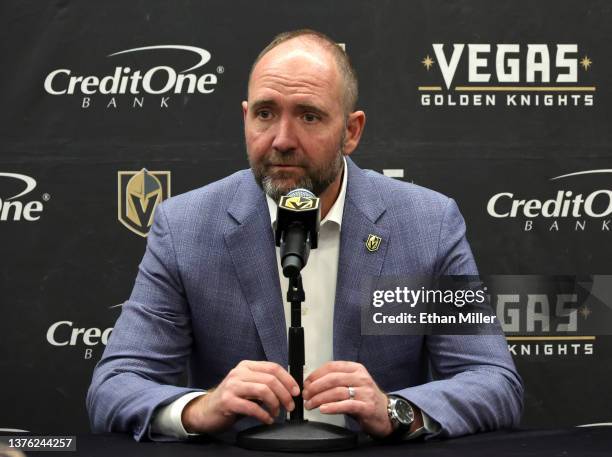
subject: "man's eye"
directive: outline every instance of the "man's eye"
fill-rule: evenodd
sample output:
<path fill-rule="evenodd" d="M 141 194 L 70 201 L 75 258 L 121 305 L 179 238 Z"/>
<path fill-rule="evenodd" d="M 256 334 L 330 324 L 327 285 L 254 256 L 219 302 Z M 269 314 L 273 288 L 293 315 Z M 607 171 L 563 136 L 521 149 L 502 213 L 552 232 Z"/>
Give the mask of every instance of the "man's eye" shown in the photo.
<path fill-rule="evenodd" d="M 272 117 L 272 113 L 268 110 L 261 110 L 256 113 L 256 116 L 261 119 L 269 119 Z"/>
<path fill-rule="evenodd" d="M 313 123 L 319 120 L 321 118 L 317 115 L 312 113 L 305 113 L 302 117 L 304 121 L 305 121 L 308 123 Z"/>

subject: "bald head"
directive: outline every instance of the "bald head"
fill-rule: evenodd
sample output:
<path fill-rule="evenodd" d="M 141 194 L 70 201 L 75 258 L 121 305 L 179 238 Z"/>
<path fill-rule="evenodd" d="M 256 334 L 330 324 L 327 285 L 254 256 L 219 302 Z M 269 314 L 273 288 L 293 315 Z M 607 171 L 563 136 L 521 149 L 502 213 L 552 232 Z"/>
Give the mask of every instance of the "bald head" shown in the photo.
<path fill-rule="evenodd" d="M 358 81 L 354 70 L 347 55 L 341 47 L 329 37 L 319 32 L 308 29 L 303 29 L 279 34 L 260 53 L 251 67 L 249 78 L 249 91 L 252 78 L 260 61 L 274 50 L 275 58 L 285 57 L 290 58 L 300 55 L 304 56 L 309 55 L 315 64 L 325 65 L 325 59 L 336 67 L 334 72 L 338 75 L 337 87 L 341 98 L 345 114 L 347 115 L 356 109 L 358 94 Z"/>

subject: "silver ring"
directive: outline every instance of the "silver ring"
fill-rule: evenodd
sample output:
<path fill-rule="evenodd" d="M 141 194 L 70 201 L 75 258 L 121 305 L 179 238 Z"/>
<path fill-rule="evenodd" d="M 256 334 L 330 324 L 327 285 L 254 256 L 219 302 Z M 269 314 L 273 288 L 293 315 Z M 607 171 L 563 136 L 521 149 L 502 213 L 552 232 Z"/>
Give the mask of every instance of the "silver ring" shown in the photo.
<path fill-rule="evenodd" d="M 349 386 L 348 387 L 349 400 L 353 400 L 355 397 L 355 389 L 353 387 Z"/>

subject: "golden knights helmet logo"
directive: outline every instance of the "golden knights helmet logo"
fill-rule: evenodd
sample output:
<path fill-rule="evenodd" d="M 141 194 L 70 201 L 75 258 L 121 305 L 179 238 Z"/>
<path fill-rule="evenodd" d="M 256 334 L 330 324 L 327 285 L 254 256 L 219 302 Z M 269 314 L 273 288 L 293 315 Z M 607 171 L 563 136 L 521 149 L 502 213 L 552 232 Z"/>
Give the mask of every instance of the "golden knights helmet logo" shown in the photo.
<path fill-rule="evenodd" d="M 118 220 L 126 227 L 133 232 L 141 236 L 146 237 L 152 224 L 154 212 L 157 205 L 170 196 L 170 171 L 149 171 L 144 168 L 139 171 L 118 171 Z"/>
<path fill-rule="evenodd" d="M 319 199 L 315 197 L 299 196 L 282 196 L 280 201 L 279 206 L 292 211 L 298 211 L 316 210 L 319 205 Z"/>
<path fill-rule="evenodd" d="M 368 251 L 373 252 L 377 251 L 379 248 L 382 240 L 381 237 L 377 236 L 378 235 L 369 234 L 367 239 L 366 242 L 366 247 Z"/>

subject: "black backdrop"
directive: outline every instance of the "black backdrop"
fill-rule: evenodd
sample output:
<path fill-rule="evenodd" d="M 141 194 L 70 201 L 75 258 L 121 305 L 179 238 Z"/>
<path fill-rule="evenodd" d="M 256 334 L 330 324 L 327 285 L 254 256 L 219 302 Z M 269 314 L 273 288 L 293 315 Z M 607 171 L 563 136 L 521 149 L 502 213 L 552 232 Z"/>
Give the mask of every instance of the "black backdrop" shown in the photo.
<path fill-rule="evenodd" d="M 144 2 L 4 1 L 0 6 L 0 380 L 0 427 L 74 433 L 89 430 L 83 401 L 93 368 L 105 348 L 99 334 L 113 325 L 130 290 L 147 240 L 120 223 L 117 211 L 126 185 L 118 182 L 119 172 L 168 171 L 171 196 L 209 183 L 246 166 L 240 103 L 244 97 L 249 66 L 259 51 L 277 32 L 304 27 L 319 29 L 345 45 L 360 76 L 360 103 L 369 118 L 362 143 L 352 158 L 359 164 L 443 192 L 458 201 L 468 226 L 468 236 L 482 273 L 533 275 L 610 273 L 611 246 L 606 197 L 611 190 L 612 151 L 609 40 L 612 5 L 605 1 L 329 1 L 148 1 Z M 509 336 L 509 344 L 526 386 L 525 426 L 557 426 L 609 421 L 612 398 L 608 384 L 612 371 L 610 337 L 599 335 L 581 339 L 530 339 L 524 334 Z M 190 46 L 210 52 L 209 62 L 186 73 L 218 81 L 207 86 L 209 93 L 181 91 L 159 94 L 138 93 L 84 94 L 79 82 L 73 94 L 54 95 L 45 89 L 45 80 L 56 70 L 64 70 L 51 81 L 52 92 L 68 89 L 68 76 L 112 76 L 117 67 L 144 73 L 160 65 L 150 83 L 159 90 L 171 73 L 179 74 L 199 61 L 197 52 L 175 48 L 135 49 L 150 46 Z M 599 190 L 593 215 L 550 217 L 493 217 L 486 209 L 492 196 L 511 192 L 516 199 L 554 200 L 560 190 L 587 196 Z M 518 44 L 520 50 L 501 60 L 507 74 L 514 59 L 520 68 L 513 82 L 504 82 L 496 70 L 497 44 Z M 465 45 L 449 89 L 440 69 L 451 57 L 454 43 Z M 488 43 L 491 52 L 471 55 L 486 61 L 475 73 L 492 75 L 484 83 L 470 73 L 470 51 Z M 478 106 L 473 95 L 495 96 L 495 106 Z M 551 71 L 549 81 L 538 71 L 530 82 L 529 73 L 543 65 Z M 508 212 L 511 200 L 501 198 L 496 212 Z M 573 51 L 560 56 L 558 45 L 574 45 Z M 433 44 L 444 44 L 444 57 L 436 54 Z M 432 106 L 437 95 L 443 106 Z M 592 173 L 553 178 L 587 171 Z"/>

